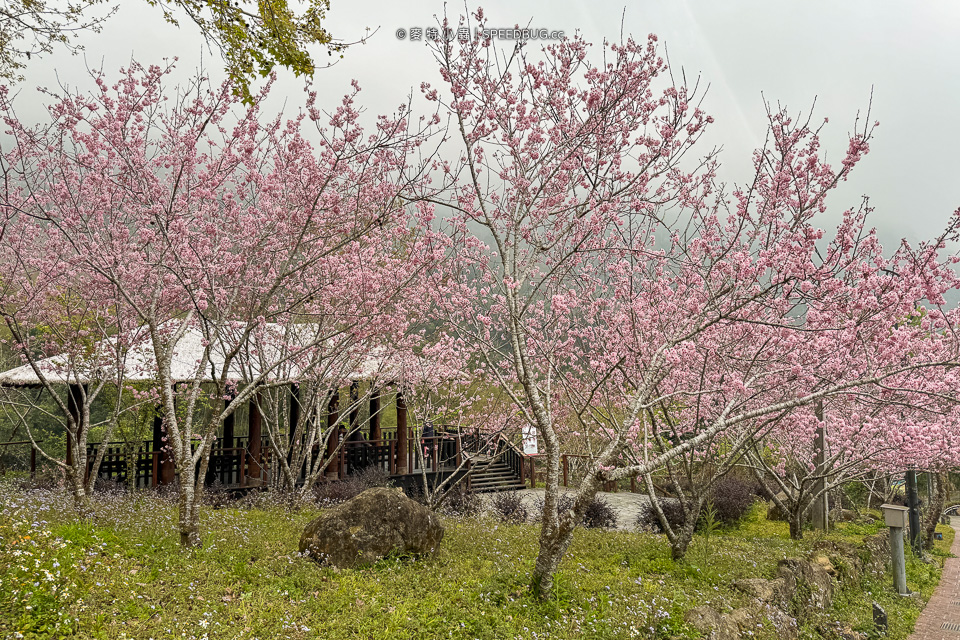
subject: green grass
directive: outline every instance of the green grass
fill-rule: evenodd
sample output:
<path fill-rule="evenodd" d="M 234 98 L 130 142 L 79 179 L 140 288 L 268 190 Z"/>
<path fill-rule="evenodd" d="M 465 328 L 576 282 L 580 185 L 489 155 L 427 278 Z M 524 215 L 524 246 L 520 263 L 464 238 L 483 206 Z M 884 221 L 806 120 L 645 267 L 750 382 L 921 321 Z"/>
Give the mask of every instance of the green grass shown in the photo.
<path fill-rule="evenodd" d="M 447 520 L 444 542 L 435 556 L 419 560 L 387 560 L 363 570 L 343 571 L 320 567 L 296 553 L 301 528 L 318 513 L 313 509 L 291 511 L 265 503 L 253 508 L 206 509 L 203 513 L 203 549 L 184 553 L 176 543 L 174 505 L 151 494 L 98 499 L 94 520 L 80 524 L 71 515 L 67 498 L 56 492 L 21 493 L 8 484 L 0 485 L 0 636 L 103 638 L 481 638 L 678 638 L 698 635 L 682 622 L 685 610 L 706 603 L 724 612 L 749 603 L 728 585 L 739 577 L 773 577 L 779 559 L 805 553 L 816 540 L 790 541 L 783 526 L 752 517 L 738 529 L 719 532 L 710 540 L 709 567 L 704 567 L 697 539 L 686 562 L 673 562 L 662 536 L 581 529 L 558 574 L 555 600 L 544 604 L 533 599 L 526 585 L 536 551 L 538 530 L 531 525 L 509 526 L 486 520 Z M 859 625 L 872 597 L 887 603 L 892 620 L 916 616 L 917 604 L 904 600 L 891 604 L 890 586 L 877 584 L 870 595 L 841 597 L 835 612 L 851 625 Z M 910 584 L 928 596 L 939 576 L 938 568 L 911 561 Z M 847 528 L 830 536 L 859 539 L 864 533 Z M 898 622 L 891 638 L 906 637 L 905 625 Z"/>

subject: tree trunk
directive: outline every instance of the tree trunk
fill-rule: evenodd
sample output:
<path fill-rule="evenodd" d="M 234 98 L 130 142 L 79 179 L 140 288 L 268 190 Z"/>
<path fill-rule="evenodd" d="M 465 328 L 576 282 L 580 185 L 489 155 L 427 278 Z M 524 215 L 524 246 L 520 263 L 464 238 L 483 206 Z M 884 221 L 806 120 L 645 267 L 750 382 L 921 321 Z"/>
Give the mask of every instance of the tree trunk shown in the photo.
<path fill-rule="evenodd" d="M 693 537 L 695 527 L 696 519 L 691 522 L 686 522 L 679 529 L 675 537 L 671 542 L 671 555 L 674 560 L 683 560 L 688 550 Z"/>
<path fill-rule="evenodd" d="M 180 543 L 183 547 L 194 548 L 199 548 L 202 544 L 199 532 L 199 511 L 193 482 L 185 480 L 180 482 L 179 521 Z"/>
<path fill-rule="evenodd" d="M 73 497 L 74 507 L 80 518 L 88 518 L 91 514 L 90 497 L 87 493 L 82 474 L 78 475 L 75 468 L 66 468 L 66 479 L 71 491 Z"/>
<path fill-rule="evenodd" d="M 948 486 L 948 478 L 943 474 L 928 474 L 928 482 L 935 479 L 936 485 L 936 490 L 932 502 L 928 506 L 928 512 L 924 530 L 924 549 L 929 550 L 933 549 L 935 527 L 938 523 L 946 501 Z"/>
<path fill-rule="evenodd" d="M 545 521 L 541 534 L 539 544 L 539 550 L 532 576 L 531 585 L 534 596 L 543 600 L 551 598 L 553 593 L 554 577 L 560 563 L 572 540 L 574 527 L 569 527 L 566 531 L 562 526 L 552 531 L 547 531 L 547 525 Z"/>
<path fill-rule="evenodd" d="M 790 538 L 794 540 L 799 540 L 803 538 L 803 516 L 805 509 L 798 507 L 792 510 L 789 515 L 789 526 Z"/>

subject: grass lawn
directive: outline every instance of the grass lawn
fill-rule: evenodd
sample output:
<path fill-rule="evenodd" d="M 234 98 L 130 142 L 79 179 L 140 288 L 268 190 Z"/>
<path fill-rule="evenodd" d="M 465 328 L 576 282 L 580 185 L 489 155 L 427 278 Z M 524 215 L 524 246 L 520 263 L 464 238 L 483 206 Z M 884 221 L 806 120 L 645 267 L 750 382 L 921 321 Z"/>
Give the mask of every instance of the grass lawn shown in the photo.
<path fill-rule="evenodd" d="M 243 508 L 206 509 L 203 514 L 203 549 L 184 553 L 177 544 L 175 505 L 151 493 L 97 496 L 95 518 L 80 523 L 71 515 L 70 500 L 60 491 L 19 491 L 12 482 L 0 483 L 0 637 L 53 638 L 377 638 L 677 638 L 698 636 L 683 621 L 683 611 L 704 603 L 722 611 L 748 604 L 747 598 L 728 585 L 739 577 L 772 577 L 780 558 L 802 555 L 818 538 L 790 541 L 785 524 L 763 521 L 758 508 L 740 528 L 695 541 L 686 562 L 673 562 L 664 538 L 656 535 L 581 529 L 557 576 L 557 599 L 543 604 L 530 597 L 526 585 L 537 547 L 538 528 L 472 518 L 446 520 L 446 535 L 438 554 L 421 560 L 388 560 L 364 570 L 340 571 L 320 567 L 296 553 L 302 527 L 318 513 L 316 509 L 289 510 L 264 502 Z M 828 615 L 858 629 L 869 629 L 871 601 L 885 605 L 893 623 L 891 638 L 905 638 L 920 608 L 916 602 L 893 595 L 891 585 L 867 583 L 863 594 L 842 593 Z M 939 565 L 910 560 L 909 584 L 928 598 L 939 577 Z M 878 525 L 845 525 L 829 537 L 856 540 L 879 530 Z M 945 526 L 944 542 L 938 543 L 938 558 L 945 557 L 953 532 Z M 774 637 L 774 631 L 758 629 L 757 638 Z M 815 637 L 807 626 L 801 636 Z"/>

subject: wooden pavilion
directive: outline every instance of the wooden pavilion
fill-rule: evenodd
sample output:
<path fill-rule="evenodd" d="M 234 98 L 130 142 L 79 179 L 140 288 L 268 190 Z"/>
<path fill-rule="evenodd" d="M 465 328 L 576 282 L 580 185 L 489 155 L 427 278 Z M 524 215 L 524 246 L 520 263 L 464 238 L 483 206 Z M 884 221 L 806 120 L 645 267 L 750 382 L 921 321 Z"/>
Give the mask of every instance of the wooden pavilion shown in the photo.
<path fill-rule="evenodd" d="M 316 444 L 312 453 L 329 459 L 325 480 L 337 480 L 370 467 L 379 467 L 401 486 L 415 485 L 425 471 L 433 481 L 470 466 L 470 458 L 477 455 L 481 444 L 479 434 L 465 434 L 441 427 L 435 434 L 421 439 L 425 456 L 417 455 L 403 391 L 390 377 L 381 358 L 370 357 L 350 377 L 347 392 L 352 407 L 344 427 L 339 409 L 342 389 L 331 390 L 326 409 L 327 428 L 339 432 L 328 438 L 323 453 Z M 238 411 L 227 417 L 211 452 L 205 484 L 235 491 L 270 485 L 273 466 L 273 449 L 263 431 L 263 419 L 257 402 L 250 401 L 245 412 L 246 436 L 241 434 L 244 424 L 237 425 Z M 163 447 L 165 432 L 162 412 L 158 411 L 153 423 L 152 438 L 141 442 L 87 443 L 88 475 L 100 447 L 106 447 L 97 477 L 141 488 L 167 486 L 175 481 L 174 459 Z M 37 362 L 48 383 L 67 386 L 67 407 L 81 431 L 87 426 L 82 424 L 81 387 L 95 380 L 96 374 L 78 376 L 68 368 L 65 356 L 54 356 Z M 188 330 L 175 347 L 170 369 L 175 383 L 195 381 L 197 357 L 203 352 L 203 338 L 198 330 Z M 519 486 L 534 474 L 532 458 L 523 454 L 503 438 L 497 447 L 505 447 L 504 468 L 494 484 Z M 123 378 L 127 383 L 152 381 L 152 351 L 146 341 L 128 349 Z M 44 385 L 34 369 L 28 364 L 0 373 L 0 386 L 37 387 Z M 278 380 L 289 387 L 289 424 L 297 424 L 301 411 L 298 380 L 290 374 Z M 384 391 L 392 386 L 396 389 L 393 403 L 396 419 L 396 429 L 382 429 Z M 367 417 L 362 425 L 359 401 L 360 383 L 372 384 Z M 203 383 L 214 383 L 213 371 L 223 370 L 222 359 L 210 356 L 211 373 L 204 376 Z M 72 462 L 74 443 L 68 433 L 67 464 Z M 232 371 L 228 379 L 242 384 L 244 377 Z M 284 437 L 291 437 L 289 426 Z"/>

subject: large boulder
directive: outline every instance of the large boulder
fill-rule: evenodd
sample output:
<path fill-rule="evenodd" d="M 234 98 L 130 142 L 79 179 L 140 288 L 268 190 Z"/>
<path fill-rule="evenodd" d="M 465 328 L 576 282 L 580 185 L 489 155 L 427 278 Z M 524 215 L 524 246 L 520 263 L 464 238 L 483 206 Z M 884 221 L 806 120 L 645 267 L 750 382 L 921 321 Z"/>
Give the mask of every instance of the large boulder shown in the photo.
<path fill-rule="evenodd" d="M 354 568 L 371 564 L 389 555 L 423 555 L 436 551 L 442 539 L 444 530 L 437 516 L 430 510 L 405 496 L 401 490 L 389 488 L 372 488 L 325 512 L 306 526 L 300 540 L 299 549 L 321 563 L 340 568 Z"/>

